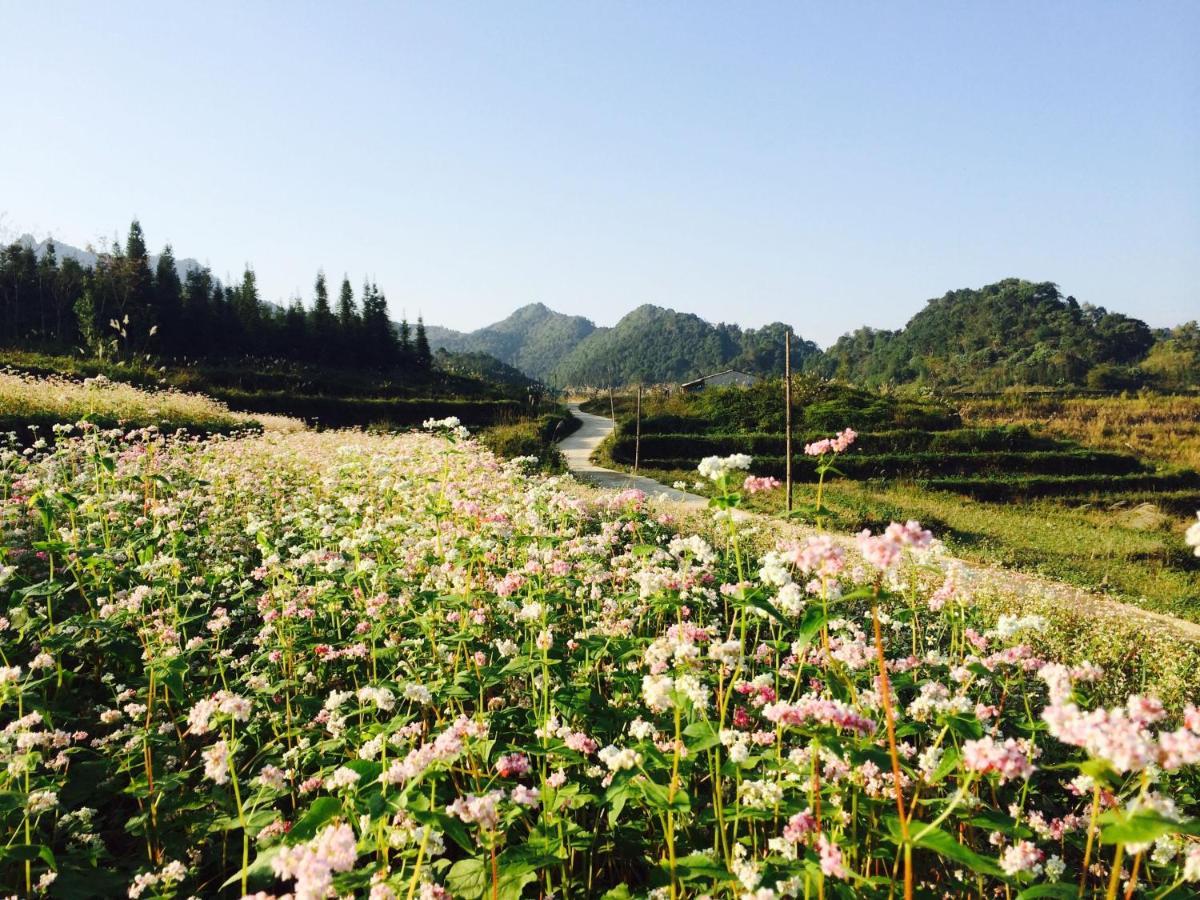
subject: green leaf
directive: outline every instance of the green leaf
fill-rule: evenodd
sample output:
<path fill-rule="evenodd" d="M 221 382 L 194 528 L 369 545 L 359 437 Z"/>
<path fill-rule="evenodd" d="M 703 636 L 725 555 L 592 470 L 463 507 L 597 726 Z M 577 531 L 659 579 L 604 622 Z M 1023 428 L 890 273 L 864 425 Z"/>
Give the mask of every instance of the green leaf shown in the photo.
<path fill-rule="evenodd" d="M 1152 810 L 1141 810 L 1130 814 L 1118 809 L 1108 811 L 1097 818 L 1103 826 L 1100 835 L 1101 844 L 1149 843 L 1162 836 L 1187 830 L 1187 825 L 1171 820 Z"/>
<path fill-rule="evenodd" d="M 699 721 L 691 724 L 683 730 L 683 734 L 691 739 L 687 743 L 688 750 L 693 753 L 699 753 L 712 747 L 720 742 L 719 731 L 708 721 Z"/>
<path fill-rule="evenodd" d="M 7 861 L 32 861 L 40 859 L 52 869 L 56 869 L 55 858 L 50 848 L 44 845 L 23 844 L 0 848 L 0 859 Z"/>
<path fill-rule="evenodd" d="M 678 859 L 676 865 L 678 878 L 684 881 L 704 879 L 720 882 L 734 880 L 735 876 L 723 865 L 700 853 L 695 853 Z"/>
<path fill-rule="evenodd" d="M 690 811 L 690 798 L 682 788 L 677 788 L 672 796 L 667 787 L 648 780 L 642 780 L 638 785 L 647 804 L 653 809 L 663 811 L 686 812 Z"/>
<path fill-rule="evenodd" d="M 787 621 L 771 602 L 756 594 L 752 594 L 746 598 L 747 605 L 762 611 L 782 624 L 787 625 Z"/>
<path fill-rule="evenodd" d="M 1021 891 L 1017 896 L 1017 900 L 1035 900 L 1035 898 L 1076 898 L 1078 894 L 1078 886 L 1070 884 L 1059 883 L 1055 884 L 1045 884 L 1035 885 Z"/>
<path fill-rule="evenodd" d="M 957 747 L 952 747 L 946 751 L 938 765 L 928 780 L 928 783 L 932 785 L 940 782 L 952 771 L 958 766 L 961 756 L 960 752 Z"/>
<path fill-rule="evenodd" d="M 798 646 L 796 650 L 802 650 L 810 643 L 826 622 L 826 612 L 820 605 L 812 604 L 806 609 L 798 630 L 798 634 L 795 642 Z"/>
<path fill-rule="evenodd" d="M 914 846 L 932 851 L 945 858 L 965 866 L 977 872 L 1002 878 L 1004 874 L 994 860 L 980 855 L 960 843 L 950 834 L 936 827 L 932 827 L 912 819 L 907 826 Z M 899 821 L 895 816 L 888 816 L 886 820 L 890 838 L 898 845 L 902 845 L 903 841 Z"/>
<path fill-rule="evenodd" d="M 453 896 L 467 900 L 483 897 L 490 886 L 490 878 L 487 862 L 481 858 L 468 858 L 456 862 L 451 868 L 447 876 L 447 885 Z"/>
<path fill-rule="evenodd" d="M 273 846 L 258 854 L 247 870 L 247 882 L 252 882 L 274 877 L 272 860 L 283 850 L 282 844 Z M 240 883 L 241 873 L 240 869 L 222 884 L 222 889 Z"/>
<path fill-rule="evenodd" d="M 318 797 L 311 805 L 307 811 L 295 824 L 286 837 L 286 841 L 289 845 L 311 840 L 324 825 L 341 811 L 341 803 L 334 797 Z"/>
<path fill-rule="evenodd" d="M 974 715 L 948 715 L 943 718 L 945 723 L 952 732 L 965 739 L 980 739 L 983 735 L 983 726 Z"/>

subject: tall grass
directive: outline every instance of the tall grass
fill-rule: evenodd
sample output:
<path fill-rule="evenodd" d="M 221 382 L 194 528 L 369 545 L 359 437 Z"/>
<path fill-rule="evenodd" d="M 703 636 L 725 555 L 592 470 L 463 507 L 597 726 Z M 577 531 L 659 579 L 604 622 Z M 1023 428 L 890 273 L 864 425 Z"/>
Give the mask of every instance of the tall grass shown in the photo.
<path fill-rule="evenodd" d="M 1142 394 L 1107 397 L 1082 397 L 1015 394 L 959 401 L 959 412 L 965 424 L 975 425 L 1026 425 L 1094 447 L 1132 452 L 1150 459 L 1200 469 L 1200 396 Z"/>
<path fill-rule="evenodd" d="M 276 431 L 303 430 L 303 422 L 280 416 L 249 416 L 232 412 L 223 404 L 207 396 L 170 390 L 149 391 L 129 384 L 111 381 L 102 376 L 76 381 L 57 376 L 41 377 L 0 370 L 0 430 L 17 432 L 20 438 L 28 437 L 30 425 L 46 429 L 53 425 L 71 423 L 85 419 L 103 427 L 137 427 L 156 426 L 165 431 L 181 429 L 199 433 L 225 433 L 239 429 L 264 427 Z"/>

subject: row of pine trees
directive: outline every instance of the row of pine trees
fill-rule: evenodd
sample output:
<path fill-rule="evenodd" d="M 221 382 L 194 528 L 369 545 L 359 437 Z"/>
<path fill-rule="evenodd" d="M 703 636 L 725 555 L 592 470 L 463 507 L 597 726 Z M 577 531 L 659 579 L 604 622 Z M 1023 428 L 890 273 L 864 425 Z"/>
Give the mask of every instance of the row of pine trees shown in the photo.
<path fill-rule="evenodd" d="M 0 249 L 0 341 L 4 346 L 63 351 L 80 349 L 98 356 L 152 355 L 173 360 L 206 360 L 250 357 L 286 359 L 352 369 L 419 371 L 432 367 L 432 355 L 421 318 L 413 330 L 405 319 L 396 329 L 388 315 L 386 298 L 376 284 L 365 280 L 357 299 L 349 279 L 343 278 L 335 305 L 331 299 L 325 275 L 318 273 L 310 306 L 295 297 L 285 309 L 261 300 L 252 268 L 247 267 L 239 284 L 223 285 L 207 267 L 190 268 L 181 281 L 171 246 L 166 246 L 152 269 L 142 228 L 135 219 L 123 247 L 116 244 L 89 269 L 70 258 L 59 259 L 51 242 L 39 260 L 32 247 L 16 242 Z"/>

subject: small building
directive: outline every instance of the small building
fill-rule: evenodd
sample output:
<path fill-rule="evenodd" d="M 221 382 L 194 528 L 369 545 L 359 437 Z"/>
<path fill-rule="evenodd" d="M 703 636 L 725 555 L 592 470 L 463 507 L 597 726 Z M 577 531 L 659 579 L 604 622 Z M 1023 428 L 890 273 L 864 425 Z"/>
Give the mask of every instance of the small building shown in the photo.
<path fill-rule="evenodd" d="M 693 392 L 705 389 L 707 387 L 722 387 L 727 386 L 750 387 L 759 381 L 759 376 L 737 370 L 729 369 L 721 372 L 705 376 L 695 380 L 681 384 L 680 389 L 686 392 Z"/>

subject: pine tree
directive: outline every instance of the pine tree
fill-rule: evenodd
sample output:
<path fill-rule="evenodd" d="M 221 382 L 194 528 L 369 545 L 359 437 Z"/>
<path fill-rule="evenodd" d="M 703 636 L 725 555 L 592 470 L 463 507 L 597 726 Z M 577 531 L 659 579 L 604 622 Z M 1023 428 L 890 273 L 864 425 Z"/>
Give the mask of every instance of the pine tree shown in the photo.
<path fill-rule="evenodd" d="M 125 246 L 123 276 L 126 281 L 124 314 L 129 316 L 130 322 L 126 328 L 130 349 L 139 350 L 148 344 L 150 331 L 158 324 L 159 317 L 155 304 L 153 277 L 150 267 L 145 238 L 140 222 L 135 219 L 131 223 Z"/>
<path fill-rule="evenodd" d="M 183 332 L 182 287 L 178 274 L 172 248 L 168 243 L 158 259 L 154 281 L 154 304 L 157 316 L 157 339 L 153 344 L 170 353 L 184 352 L 187 344 L 187 337 Z"/>
<path fill-rule="evenodd" d="M 355 358 L 361 330 L 361 322 L 349 278 L 344 276 L 341 286 L 337 311 L 340 360 L 342 365 L 350 365 Z"/>
<path fill-rule="evenodd" d="M 315 296 L 309 330 L 313 343 L 313 357 L 320 362 L 329 362 L 333 360 L 337 351 L 336 320 L 330 307 L 326 279 L 323 271 L 319 271 L 315 282 L 314 291 Z M 303 353 L 304 347 L 297 347 L 291 353 Z"/>
<path fill-rule="evenodd" d="M 386 299 L 375 284 L 369 283 L 364 287 L 363 298 L 363 343 L 368 363 L 378 368 L 389 368 L 395 365 L 398 351 L 395 333 L 387 314 Z"/>
<path fill-rule="evenodd" d="M 262 313 L 254 271 L 248 265 L 244 272 L 241 285 L 231 292 L 227 288 L 227 297 L 231 302 L 231 310 L 237 322 L 237 344 L 244 352 L 252 352 L 257 348 L 259 343 Z"/>
<path fill-rule="evenodd" d="M 406 314 L 402 314 L 401 321 L 399 325 L 398 362 L 401 367 L 406 369 L 410 367 L 413 359 L 413 349 L 411 339 L 411 331 L 410 326 L 407 320 Z"/>
<path fill-rule="evenodd" d="M 432 354 L 421 315 L 419 313 L 417 321 L 414 354 L 417 368 L 423 371 L 429 371 L 432 366 Z"/>
<path fill-rule="evenodd" d="M 220 291 L 207 267 L 189 270 L 185 276 L 183 314 L 183 327 L 187 337 L 187 345 L 180 350 L 198 358 L 210 354 L 214 349 L 215 319 L 216 313 L 211 299 L 215 289 Z"/>
<path fill-rule="evenodd" d="M 344 332 L 350 332 L 358 323 L 358 314 L 351 285 L 348 278 L 344 277 L 341 287 L 337 314 L 339 324 Z"/>

